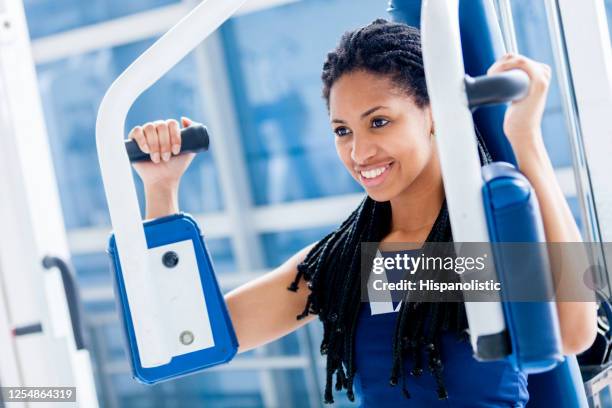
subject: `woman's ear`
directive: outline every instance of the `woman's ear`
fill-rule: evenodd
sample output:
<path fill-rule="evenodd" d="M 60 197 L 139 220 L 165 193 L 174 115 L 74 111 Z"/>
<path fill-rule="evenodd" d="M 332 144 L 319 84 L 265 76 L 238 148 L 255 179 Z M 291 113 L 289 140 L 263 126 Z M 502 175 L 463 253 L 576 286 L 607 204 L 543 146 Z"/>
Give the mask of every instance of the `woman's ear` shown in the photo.
<path fill-rule="evenodd" d="M 433 115 L 431 107 L 429 107 L 427 108 L 430 126 L 430 135 L 433 136 L 435 135 L 435 124 L 433 119 Z"/>

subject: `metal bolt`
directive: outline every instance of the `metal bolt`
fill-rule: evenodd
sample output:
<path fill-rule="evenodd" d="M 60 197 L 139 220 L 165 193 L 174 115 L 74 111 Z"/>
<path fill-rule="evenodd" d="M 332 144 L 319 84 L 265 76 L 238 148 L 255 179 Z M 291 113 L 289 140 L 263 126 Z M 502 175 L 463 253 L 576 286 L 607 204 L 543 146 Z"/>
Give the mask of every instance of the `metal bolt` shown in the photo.
<path fill-rule="evenodd" d="M 178 264 L 179 260 L 179 258 L 175 251 L 168 251 L 163 255 L 162 260 L 163 265 L 167 267 L 168 268 L 173 268 Z"/>
<path fill-rule="evenodd" d="M 192 332 L 188 331 L 183 331 L 180 335 L 179 337 L 180 341 L 183 345 L 188 345 L 192 344 L 194 340 L 194 336 Z"/>

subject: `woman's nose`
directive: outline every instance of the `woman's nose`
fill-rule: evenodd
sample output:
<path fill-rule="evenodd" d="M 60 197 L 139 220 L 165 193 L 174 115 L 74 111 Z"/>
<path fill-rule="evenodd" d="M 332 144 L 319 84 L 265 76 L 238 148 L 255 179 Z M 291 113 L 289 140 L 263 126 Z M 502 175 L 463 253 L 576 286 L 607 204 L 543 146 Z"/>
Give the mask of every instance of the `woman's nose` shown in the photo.
<path fill-rule="evenodd" d="M 355 135 L 353 136 L 353 140 L 351 153 L 351 157 L 354 162 L 360 164 L 366 163 L 370 158 L 375 156 L 377 147 L 372 141 L 368 140 L 368 137 L 361 136 Z"/>

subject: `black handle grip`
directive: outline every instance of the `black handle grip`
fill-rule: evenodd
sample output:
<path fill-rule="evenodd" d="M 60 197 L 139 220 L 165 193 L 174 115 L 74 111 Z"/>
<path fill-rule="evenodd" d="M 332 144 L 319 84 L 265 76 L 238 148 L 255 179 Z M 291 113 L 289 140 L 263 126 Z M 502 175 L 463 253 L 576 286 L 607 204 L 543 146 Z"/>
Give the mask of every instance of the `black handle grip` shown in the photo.
<path fill-rule="evenodd" d="M 85 345 L 81 321 L 80 302 L 74 277 L 70 267 L 64 260 L 58 257 L 50 256 L 45 256 L 43 259 L 42 264 L 45 269 L 51 269 L 55 267 L 59 269 L 68 306 L 69 312 L 76 349 L 80 350 L 85 348 Z"/>
<path fill-rule="evenodd" d="M 193 152 L 195 153 L 208 150 L 209 146 L 209 137 L 207 129 L 204 125 L 198 124 L 192 124 L 192 125 L 181 130 L 181 152 Z M 151 160 L 149 154 L 142 151 L 134 140 L 126 140 L 125 143 L 126 149 L 130 162 L 144 161 Z"/>
<path fill-rule="evenodd" d="M 470 110 L 478 107 L 504 103 L 519 100 L 523 98 L 527 95 L 529 88 L 529 79 L 526 73 L 521 70 L 516 69 L 498 74 L 475 77 L 466 76 L 465 83 Z"/>

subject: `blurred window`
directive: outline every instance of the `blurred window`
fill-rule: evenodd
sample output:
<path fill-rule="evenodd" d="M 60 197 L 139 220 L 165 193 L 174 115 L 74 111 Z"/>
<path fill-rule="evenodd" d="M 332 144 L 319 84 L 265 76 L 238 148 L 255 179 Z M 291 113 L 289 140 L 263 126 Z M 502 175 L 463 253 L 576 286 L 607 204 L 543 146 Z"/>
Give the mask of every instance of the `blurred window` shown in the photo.
<path fill-rule="evenodd" d="M 121 17 L 180 2 L 180 0 L 23 0 L 29 23 L 30 38 L 38 38 L 81 27 Z"/>

